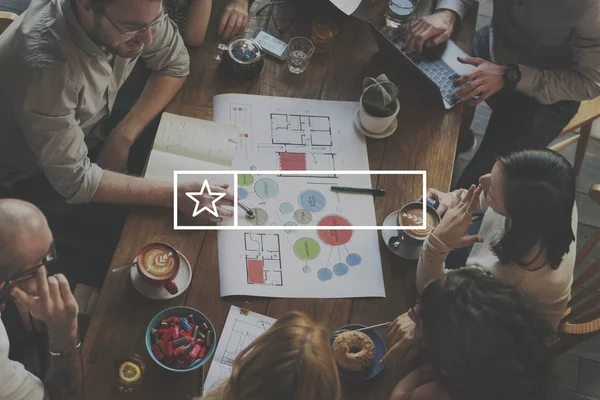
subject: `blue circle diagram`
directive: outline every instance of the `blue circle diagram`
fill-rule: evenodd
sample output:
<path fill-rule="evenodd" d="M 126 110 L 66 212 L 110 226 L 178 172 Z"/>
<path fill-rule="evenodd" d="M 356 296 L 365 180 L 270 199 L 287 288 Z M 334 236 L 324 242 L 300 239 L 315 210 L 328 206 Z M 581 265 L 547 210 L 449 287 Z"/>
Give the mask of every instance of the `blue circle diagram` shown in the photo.
<path fill-rule="evenodd" d="M 283 203 L 282 203 L 279 208 L 282 213 L 285 214 L 289 214 L 289 213 L 293 212 L 294 208 L 292 204 L 287 202 Z"/>
<path fill-rule="evenodd" d="M 238 188 L 238 196 L 240 200 L 243 200 L 247 198 L 248 196 L 248 191 L 246 189 L 239 187 Z"/>
<path fill-rule="evenodd" d="M 340 276 L 346 275 L 349 271 L 349 269 L 347 265 L 343 263 L 337 263 L 333 268 L 333 273 L 334 271 L 335 275 Z"/>
<path fill-rule="evenodd" d="M 297 224 L 295 222 L 289 221 L 285 223 L 285 226 L 297 226 Z M 295 232 L 295 230 L 293 229 L 289 229 L 289 228 L 284 231 L 289 234 L 290 233 Z"/>
<path fill-rule="evenodd" d="M 355 253 L 351 253 L 353 254 L 349 254 L 346 259 L 347 264 L 352 267 L 356 266 L 360 264 L 362 260 L 361 256 Z"/>
<path fill-rule="evenodd" d="M 301 207 L 312 212 L 319 212 L 324 208 L 326 204 L 326 200 L 323 194 L 315 190 L 306 190 L 301 193 L 298 200 Z"/>
<path fill-rule="evenodd" d="M 277 184 L 274 180 L 268 178 L 264 178 L 257 181 L 254 188 L 256 193 L 260 198 L 265 199 L 271 198 L 277 196 L 279 192 L 279 188 Z"/>
<path fill-rule="evenodd" d="M 321 268 L 317 273 L 318 278 L 322 281 L 327 281 L 331 279 L 332 279 L 333 275 L 332 271 L 327 268 Z"/>

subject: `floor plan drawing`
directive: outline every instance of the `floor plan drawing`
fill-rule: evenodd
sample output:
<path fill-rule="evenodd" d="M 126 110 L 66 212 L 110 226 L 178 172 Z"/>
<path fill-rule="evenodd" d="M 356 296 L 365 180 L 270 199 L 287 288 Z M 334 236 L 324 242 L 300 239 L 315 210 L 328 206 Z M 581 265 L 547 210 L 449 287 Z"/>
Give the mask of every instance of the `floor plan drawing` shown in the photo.
<path fill-rule="evenodd" d="M 334 191 L 330 186 L 372 187 L 371 175 L 361 172 L 370 170 L 366 139 L 354 126 L 354 117 L 359 106 L 357 102 L 332 101 L 234 94 L 224 94 L 213 97 L 214 120 L 223 123 L 235 123 L 248 138 L 246 148 L 238 147 L 231 169 L 238 171 L 233 190 L 241 202 L 253 212 L 251 216 L 238 210 L 236 224 L 247 229 L 218 231 L 218 250 L 220 295 L 224 297 L 240 295 L 281 298 L 352 298 L 385 296 L 378 231 L 363 229 L 377 225 L 373 196 Z"/>
<path fill-rule="evenodd" d="M 248 284 L 252 284 L 276 286 L 283 286 L 283 277 L 280 252 L 280 241 L 279 234 L 271 234 L 250 232 L 246 232 L 244 237 L 246 257 L 246 262 L 247 280 Z"/>
<path fill-rule="evenodd" d="M 296 145 L 332 146 L 332 137 L 330 119 L 326 116 L 296 115 L 271 113 L 271 135 L 273 144 Z"/>
<path fill-rule="evenodd" d="M 222 381 L 231 375 L 232 364 L 237 355 L 274 324 L 276 320 L 270 317 L 255 313 L 235 306 L 231 306 L 228 316 L 216 349 L 215 356 L 208 373 L 204 388 L 204 395 L 217 388 Z"/>
<path fill-rule="evenodd" d="M 332 171 L 336 169 L 336 154 L 332 151 L 333 141 L 331 123 L 329 116 L 302 115 L 270 113 L 271 133 L 271 143 L 262 143 L 258 144 L 259 151 L 275 152 L 277 156 L 277 169 L 284 171 L 309 171 L 321 170 Z M 280 176 L 292 176 L 302 178 L 313 178 L 320 181 L 325 180 L 329 183 L 337 178 L 336 174 L 315 176 L 308 173 L 301 175 L 287 175 L 283 174 Z"/>

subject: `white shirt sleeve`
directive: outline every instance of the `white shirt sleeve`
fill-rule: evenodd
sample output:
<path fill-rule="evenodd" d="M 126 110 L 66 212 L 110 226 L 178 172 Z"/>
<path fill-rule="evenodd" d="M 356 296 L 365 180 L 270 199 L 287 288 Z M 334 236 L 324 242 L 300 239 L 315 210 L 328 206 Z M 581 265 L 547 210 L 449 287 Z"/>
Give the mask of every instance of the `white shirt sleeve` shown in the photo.
<path fill-rule="evenodd" d="M 44 396 L 44 390 L 43 383 L 35 376 L 26 370 L 22 364 L 11 360 L 8 357 L 10 347 L 6 329 L 0 320 L 0 400 L 42 400 Z"/>

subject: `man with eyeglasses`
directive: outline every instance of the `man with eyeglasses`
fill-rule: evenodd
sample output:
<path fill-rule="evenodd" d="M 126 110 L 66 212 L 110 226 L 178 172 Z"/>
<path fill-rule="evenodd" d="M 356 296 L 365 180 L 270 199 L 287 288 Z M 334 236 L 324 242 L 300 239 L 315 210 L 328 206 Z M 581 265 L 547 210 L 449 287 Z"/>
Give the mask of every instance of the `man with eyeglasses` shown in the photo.
<path fill-rule="evenodd" d="M 33 0 L 30 6 L 0 37 L 0 165 L 0 188 L 9 187 L 0 197 L 17 197 L 33 202 L 44 212 L 52 227 L 74 211 L 73 205 L 89 203 L 111 203 L 173 207 L 173 189 L 171 184 L 127 175 L 127 162 L 136 141 L 146 126 L 156 118 L 181 87 L 189 70 L 189 57 L 182 39 L 175 26 L 165 14 L 160 0 Z M 138 100 L 121 121 L 108 132 L 106 123 L 114 109 L 117 93 L 139 58 L 152 72 Z M 200 191 L 201 183 L 192 182 L 180 185 L 179 210 L 191 215 L 195 204 L 184 192 Z M 91 218 L 99 213 L 95 211 L 77 212 L 78 220 Z M 139 174 L 149 150 L 148 145 L 143 155 Z M 206 199 L 208 205 L 214 199 Z"/>
<path fill-rule="evenodd" d="M 22 364 L 8 359 L 9 347 L 8 337 L 4 324 L 0 321 L 0 400 L 80 399 L 82 387 L 82 365 L 77 323 L 78 306 L 65 277 L 61 274 L 47 277 L 46 266 L 57 258 L 52 236 L 44 215 L 34 205 L 18 200 L 8 199 L 0 201 L 0 301 L 4 301 L 11 295 L 28 308 L 33 315 L 45 323 L 49 338 L 50 366 L 43 382 L 25 369 Z"/>

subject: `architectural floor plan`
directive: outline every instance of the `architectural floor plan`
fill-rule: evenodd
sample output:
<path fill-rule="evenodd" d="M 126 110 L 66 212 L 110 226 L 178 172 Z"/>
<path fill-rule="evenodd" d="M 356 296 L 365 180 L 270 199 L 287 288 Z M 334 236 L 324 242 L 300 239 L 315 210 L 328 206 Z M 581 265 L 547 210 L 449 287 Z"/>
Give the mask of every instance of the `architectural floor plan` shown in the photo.
<path fill-rule="evenodd" d="M 280 243 L 279 234 L 274 234 L 250 232 L 246 232 L 244 237 L 246 260 L 246 267 L 248 284 L 270 285 L 283 286 L 283 278 L 280 251 Z"/>

